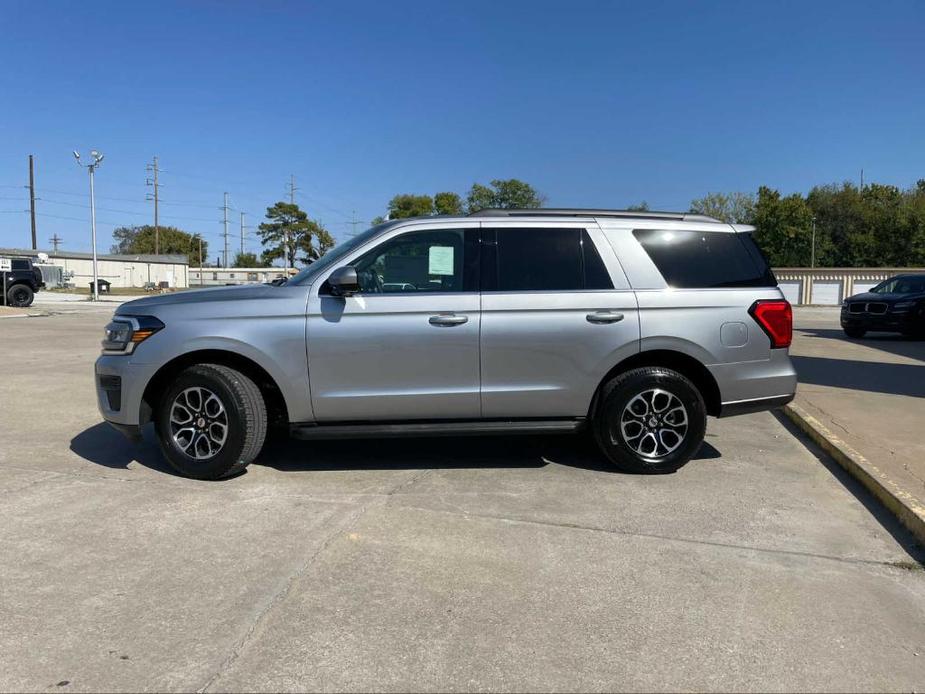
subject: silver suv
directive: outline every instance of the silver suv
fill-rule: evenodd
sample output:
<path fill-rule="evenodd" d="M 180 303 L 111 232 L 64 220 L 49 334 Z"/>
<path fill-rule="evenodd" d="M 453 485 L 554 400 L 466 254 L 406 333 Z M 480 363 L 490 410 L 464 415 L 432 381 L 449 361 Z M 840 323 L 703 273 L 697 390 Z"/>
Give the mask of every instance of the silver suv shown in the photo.
<path fill-rule="evenodd" d="M 140 299 L 121 305 L 109 325 L 95 369 L 100 411 L 105 419 L 136 440 L 143 425 L 152 419 L 165 457 L 178 472 L 196 478 L 220 478 L 242 471 L 260 452 L 269 427 L 281 427 L 301 439 L 589 431 L 613 465 L 632 472 L 661 473 L 676 471 L 700 449 L 708 415 L 719 417 L 775 408 L 793 399 L 797 378 L 788 355 L 792 313 L 748 228 L 693 214 L 548 209 L 544 210 L 486 210 L 470 216 L 405 219 L 382 223 L 336 247 L 284 284 L 215 288 Z"/>

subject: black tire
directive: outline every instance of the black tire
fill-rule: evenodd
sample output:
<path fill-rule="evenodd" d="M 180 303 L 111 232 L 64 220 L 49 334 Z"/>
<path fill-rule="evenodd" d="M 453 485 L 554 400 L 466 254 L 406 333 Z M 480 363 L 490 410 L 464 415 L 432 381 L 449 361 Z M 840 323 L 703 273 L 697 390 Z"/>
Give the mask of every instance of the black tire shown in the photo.
<path fill-rule="evenodd" d="M 261 452 L 267 429 L 267 414 L 263 397 L 259 389 L 251 379 L 234 369 L 214 364 L 199 364 L 184 370 L 166 390 L 158 403 L 155 418 L 155 427 L 162 451 L 168 463 L 180 474 L 197 479 L 218 479 L 234 475 L 244 470 Z M 171 414 L 177 404 L 177 419 L 185 419 L 184 411 L 193 413 L 189 427 L 171 423 Z M 201 395 L 206 391 L 215 396 L 226 415 L 222 418 L 207 396 L 204 403 Z M 225 427 L 225 437 L 219 442 L 213 434 L 220 432 L 223 420 Z M 199 412 L 193 412 L 196 399 L 192 396 L 199 391 Z"/>
<path fill-rule="evenodd" d="M 661 474 L 674 472 L 686 464 L 701 447 L 706 429 L 706 407 L 701 393 L 688 378 L 670 369 L 662 367 L 644 367 L 631 370 L 617 376 L 603 386 L 592 423 L 596 440 L 603 453 L 617 468 L 628 472 L 650 474 Z M 637 419 L 638 395 L 646 406 L 646 411 L 652 406 L 656 420 L 628 421 Z M 686 427 L 675 426 L 680 420 L 680 414 L 675 405 L 679 401 L 686 415 Z M 629 414 L 624 428 L 623 417 L 632 401 L 637 403 Z M 657 400 L 650 404 L 646 399 L 653 391 Z M 640 437 L 632 437 L 638 425 Z M 658 409 L 662 403 L 668 403 L 662 411 Z M 649 425 L 660 427 L 650 431 Z"/>
<path fill-rule="evenodd" d="M 858 339 L 863 338 L 867 331 L 863 328 L 851 327 L 844 327 L 843 330 L 846 336 L 850 338 Z"/>
<path fill-rule="evenodd" d="M 7 305 L 17 307 L 27 307 L 31 306 L 34 300 L 34 292 L 28 285 L 22 284 L 17 284 L 7 289 Z"/>

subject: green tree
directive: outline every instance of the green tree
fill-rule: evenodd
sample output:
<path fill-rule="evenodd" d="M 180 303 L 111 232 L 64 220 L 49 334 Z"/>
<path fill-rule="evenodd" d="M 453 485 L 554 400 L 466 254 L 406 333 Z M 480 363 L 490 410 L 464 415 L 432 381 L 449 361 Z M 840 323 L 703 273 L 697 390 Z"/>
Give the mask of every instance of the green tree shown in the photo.
<path fill-rule="evenodd" d="M 300 250 L 303 252 L 303 262 L 311 262 L 305 258 L 315 258 L 333 245 L 333 241 L 328 233 L 318 222 L 309 219 L 307 214 L 296 204 L 280 201 L 271 207 L 267 208 L 266 217 L 268 221 L 260 224 L 258 228 L 258 233 L 265 248 L 261 255 L 263 262 L 269 264 L 278 259 L 284 259 L 288 267 L 294 267 Z"/>
<path fill-rule="evenodd" d="M 307 232 L 298 239 L 298 247 L 302 254 L 300 261 L 308 265 L 318 259 L 335 245 L 335 241 L 329 232 L 317 220 L 310 220 Z"/>
<path fill-rule="evenodd" d="M 484 209 L 529 209 L 542 207 L 546 199 L 529 184 L 517 179 L 495 179 L 490 182 L 490 187 L 474 182 L 467 196 L 467 211 L 471 213 Z"/>
<path fill-rule="evenodd" d="M 702 198 L 691 201 L 690 212 L 709 216 L 728 223 L 749 223 L 755 212 L 755 199 L 751 194 L 740 192 L 735 192 L 730 194 L 716 193 L 709 193 Z"/>
<path fill-rule="evenodd" d="M 113 232 L 113 238 L 116 242 L 111 248 L 111 253 L 128 255 L 141 254 L 154 254 L 156 242 L 155 236 L 155 229 L 153 225 L 117 227 Z M 159 226 L 157 236 L 157 247 L 161 254 L 186 255 L 190 265 L 199 266 L 199 235 L 189 233 L 175 227 L 167 226 Z M 208 243 L 203 239 L 202 244 L 202 257 L 204 261 L 208 256 Z"/>
<path fill-rule="evenodd" d="M 812 222 L 813 214 L 805 199 L 797 193 L 782 198 L 778 191 L 763 186 L 759 188 L 752 221 L 756 228 L 754 235 L 755 240 L 768 257 L 773 267 L 798 267 L 810 265 L 811 255 Z M 816 249 L 817 266 L 830 245 L 817 226 Z"/>
<path fill-rule="evenodd" d="M 389 203 L 388 208 L 390 219 L 397 219 L 422 216 L 429 216 L 433 214 L 434 210 L 434 199 L 427 195 L 401 194 L 393 197 Z"/>
<path fill-rule="evenodd" d="M 645 200 L 637 204 L 626 206 L 626 211 L 637 212 L 645 212 L 650 210 L 649 205 Z"/>
<path fill-rule="evenodd" d="M 434 197 L 434 209 L 437 215 L 461 215 L 463 212 L 463 205 L 461 197 L 457 193 L 451 192 L 439 192 Z"/>
<path fill-rule="evenodd" d="M 255 254 L 256 253 L 248 252 L 243 253 L 239 252 L 235 255 L 232 266 L 236 268 L 245 268 L 266 267 L 266 263 Z"/>

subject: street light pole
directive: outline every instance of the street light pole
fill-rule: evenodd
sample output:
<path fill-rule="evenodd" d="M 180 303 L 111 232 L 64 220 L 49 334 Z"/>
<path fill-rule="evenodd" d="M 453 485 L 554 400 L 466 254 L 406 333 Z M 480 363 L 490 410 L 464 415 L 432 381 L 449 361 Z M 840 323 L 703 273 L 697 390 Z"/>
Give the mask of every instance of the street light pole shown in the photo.
<path fill-rule="evenodd" d="M 85 165 L 80 162 L 80 154 L 76 151 L 73 152 L 78 165 L 87 167 L 89 174 L 90 206 L 91 214 L 91 230 L 93 284 L 91 288 L 91 298 L 94 302 L 98 300 L 98 268 L 96 234 L 95 198 L 94 187 L 94 176 L 95 170 L 100 164 L 104 158 L 102 154 L 95 150 L 91 150 L 90 155 L 92 158 L 92 162 Z"/>
<path fill-rule="evenodd" d="M 814 215 L 812 218 L 812 230 L 811 253 L 811 268 L 815 268 L 815 252 L 816 230 L 816 218 Z"/>

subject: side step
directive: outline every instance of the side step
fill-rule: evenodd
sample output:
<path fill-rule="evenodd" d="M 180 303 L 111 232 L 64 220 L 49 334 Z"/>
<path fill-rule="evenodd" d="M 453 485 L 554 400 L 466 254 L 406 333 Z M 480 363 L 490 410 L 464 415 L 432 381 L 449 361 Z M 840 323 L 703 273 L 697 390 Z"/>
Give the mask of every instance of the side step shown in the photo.
<path fill-rule="evenodd" d="M 291 436 L 298 439 L 328 439 L 406 437 L 430 437 L 533 434 L 573 433 L 581 429 L 585 422 L 584 418 L 571 419 L 535 420 L 490 420 L 444 421 L 393 423 L 386 422 L 364 423 L 354 423 L 294 424 L 290 426 Z"/>

